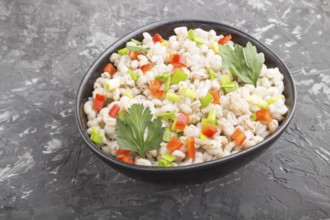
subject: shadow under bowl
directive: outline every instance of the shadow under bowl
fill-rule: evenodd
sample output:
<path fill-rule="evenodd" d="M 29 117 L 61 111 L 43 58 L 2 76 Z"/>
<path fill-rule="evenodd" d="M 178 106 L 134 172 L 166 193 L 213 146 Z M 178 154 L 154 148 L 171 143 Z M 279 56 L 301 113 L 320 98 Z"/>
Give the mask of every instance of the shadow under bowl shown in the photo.
<path fill-rule="evenodd" d="M 224 176 L 234 171 L 250 162 L 271 146 L 281 135 L 288 125 L 292 118 L 295 109 L 296 101 L 296 90 L 291 73 L 285 65 L 273 52 L 260 42 L 249 35 L 235 28 L 220 23 L 207 21 L 195 20 L 174 20 L 172 21 L 163 21 L 154 23 L 141 27 L 121 38 L 105 50 L 96 60 L 89 69 L 84 77 L 78 90 L 76 104 L 76 119 L 79 131 L 90 150 L 111 167 L 129 177 L 144 181 L 160 184 L 193 184 L 207 181 Z M 94 82 L 100 75 L 103 71 L 104 66 L 109 62 L 110 55 L 125 46 L 126 42 L 133 38 L 139 40 L 143 39 L 142 32 L 148 32 L 152 35 L 158 33 L 167 38 L 174 34 L 174 29 L 181 26 L 185 26 L 189 29 L 201 28 L 207 31 L 213 29 L 218 34 L 226 35 L 231 33 L 234 42 L 245 46 L 248 41 L 255 45 L 258 51 L 264 53 L 265 57 L 265 63 L 268 68 L 278 67 L 280 71 L 284 76 L 284 85 L 285 89 L 284 94 L 286 98 L 286 104 L 289 109 L 284 120 L 281 123 L 277 131 L 258 144 L 250 148 L 223 158 L 193 165 L 178 167 L 150 167 L 127 164 L 117 160 L 115 157 L 107 156 L 103 151 L 90 141 L 87 131 L 87 118 L 83 110 L 84 104 L 92 94 Z"/>

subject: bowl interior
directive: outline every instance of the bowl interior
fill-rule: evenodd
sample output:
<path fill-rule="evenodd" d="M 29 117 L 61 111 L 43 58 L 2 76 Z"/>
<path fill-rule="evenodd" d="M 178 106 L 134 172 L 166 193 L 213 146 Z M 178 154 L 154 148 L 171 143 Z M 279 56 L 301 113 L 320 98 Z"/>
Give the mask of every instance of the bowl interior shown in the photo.
<path fill-rule="evenodd" d="M 238 155 L 244 154 L 253 149 L 261 147 L 273 138 L 281 134 L 291 119 L 295 108 L 296 96 L 296 91 L 291 74 L 282 61 L 271 51 L 264 45 L 252 37 L 245 33 L 232 27 L 219 23 L 195 20 L 183 20 L 179 21 L 166 21 L 150 24 L 140 28 L 130 33 L 117 41 L 104 51 L 96 60 L 90 68 L 82 81 L 82 82 L 78 91 L 76 115 L 79 130 L 82 136 L 91 149 L 105 160 L 126 166 L 144 169 L 156 169 L 160 170 L 169 169 L 183 169 L 191 167 L 201 166 L 205 164 L 233 158 Z M 142 32 L 148 32 L 152 35 L 158 33 L 167 38 L 174 34 L 174 28 L 181 26 L 186 26 L 188 29 L 193 28 L 200 28 L 208 31 L 213 29 L 218 34 L 226 35 L 227 34 L 232 34 L 234 42 L 245 46 L 248 41 L 257 47 L 258 52 L 264 53 L 265 57 L 265 63 L 268 68 L 277 67 L 284 76 L 284 83 L 285 89 L 284 94 L 286 98 L 286 104 L 289 110 L 288 111 L 286 117 L 281 123 L 277 131 L 255 146 L 241 152 L 217 160 L 211 161 L 196 165 L 191 165 L 186 167 L 172 168 L 161 168 L 153 167 L 149 168 L 138 166 L 127 165 L 119 162 L 115 159 L 107 156 L 89 140 L 87 132 L 87 118 L 83 110 L 83 105 L 91 95 L 93 90 L 93 85 L 95 81 L 103 71 L 104 66 L 109 62 L 109 58 L 111 54 L 121 48 L 125 47 L 126 42 L 133 38 L 139 40 L 143 39 Z"/>

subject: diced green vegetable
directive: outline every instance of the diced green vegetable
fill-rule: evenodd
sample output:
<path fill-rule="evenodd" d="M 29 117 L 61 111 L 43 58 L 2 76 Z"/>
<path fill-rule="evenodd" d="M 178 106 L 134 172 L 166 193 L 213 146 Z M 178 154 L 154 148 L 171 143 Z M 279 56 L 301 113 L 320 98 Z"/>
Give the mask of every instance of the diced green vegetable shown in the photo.
<path fill-rule="evenodd" d="M 252 95 L 246 98 L 246 99 L 249 103 L 257 106 L 264 109 L 268 109 L 269 107 L 269 106 L 268 102 L 264 101 L 260 96 L 254 95 Z"/>
<path fill-rule="evenodd" d="M 203 135 L 205 134 L 200 133 L 200 139 L 203 140 L 207 140 L 208 139 L 207 136 Z"/>
<path fill-rule="evenodd" d="M 167 92 L 165 97 L 169 100 L 175 102 L 179 102 L 180 98 L 179 96 L 173 93 Z"/>
<path fill-rule="evenodd" d="M 257 119 L 256 113 L 255 112 L 250 116 L 252 117 L 250 117 L 252 121 L 256 121 Z"/>
<path fill-rule="evenodd" d="M 173 112 L 165 112 L 167 113 L 162 113 L 157 115 L 157 117 L 161 117 L 163 119 L 174 119 L 176 116 L 177 115 Z"/>
<path fill-rule="evenodd" d="M 93 134 L 91 135 L 91 139 L 94 143 L 98 144 L 102 144 L 103 142 L 103 137 L 101 135 L 97 134 Z"/>
<path fill-rule="evenodd" d="M 216 125 L 216 121 L 214 120 L 212 121 L 207 118 L 202 118 L 201 122 L 202 126 L 209 124 L 213 124 Z"/>
<path fill-rule="evenodd" d="M 126 55 L 128 53 L 128 49 L 127 48 L 123 48 L 119 50 L 118 49 L 118 54 L 122 55 Z"/>
<path fill-rule="evenodd" d="M 277 100 L 282 99 L 286 98 L 282 95 L 276 95 L 278 96 L 270 97 L 267 101 L 267 103 L 270 104 L 275 103 Z"/>
<path fill-rule="evenodd" d="M 159 75 L 155 76 L 155 79 L 162 80 L 163 81 L 167 79 L 167 78 L 171 76 L 172 73 L 170 72 L 165 72 Z"/>
<path fill-rule="evenodd" d="M 225 92 L 223 93 L 228 94 L 230 92 L 236 91 L 238 89 L 238 85 L 232 81 L 229 75 L 225 75 L 220 78 L 220 83 L 221 89 Z"/>
<path fill-rule="evenodd" d="M 220 87 L 223 88 L 234 88 L 235 87 L 235 83 L 233 82 L 230 83 L 222 86 Z"/>
<path fill-rule="evenodd" d="M 198 44 L 203 44 L 204 42 L 202 38 L 197 37 L 196 36 L 194 41 Z"/>
<path fill-rule="evenodd" d="M 136 44 L 138 46 L 142 45 L 142 42 L 139 41 L 132 38 L 131 41 L 132 42 Z"/>
<path fill-rule="evenodd" d="M 206 68 L 207 71 L 211 79 L 216 79 L 217 77 L 217 76 L 212 68 Z"/>
<path fill-rule="evenodd" d="M 220 80 L 220 85 L 221 87 L 232 83 L 232 81 L 229 75 L 225 75 L 221 77 Z"/>
<path fill-rule="evenodd" d="M 124 91 L 124 95 L 131 99 L 135 98 L 134 97 L 131 93 L 130 91 L 126 90 Z"/>
<path fill-rule="evenodd" d="M 189 76 L 181 70 L 176 70 L 172 76 L 171 78 L 171 82 L 172 84 L 176 84 L 180 82 L 181 81 L 183 81 Z"/>
<path fill-rule="evenodd" d="M 172 166 L 172 163 L 164 159 L 158 161 L 158 166 L 163 167 L 168 167 Z"/>
<path fill-rule="evenodd" d="M 191 41 L 194 41 L 195 39 L 195 34 L 193 29 L 190 29 L 188 32 L 188 36 Z"/>
<path fill-rule="evenodd" d="M 217 42 L 213 42 L 210 44 L 210 48 L 214 51 L 215 54 L 220 54 L 219 47 L 218 48 L 218 43 Z"/>
<path fill-rule="evenodd" d="M 93 128 L 92 126 L 91 133 L 91 134 L 96 133 L 98 133 L 98 128 L 94 126 Z"/>
<path fill-rule="evenodd" d="M 166 153 L 164 154 L 163 155 L 162 153 L 161 158 L 170 162 L 173 162 L 176 158 L 176 157 L 170 154 Z"/>
<path fill-rule="evenodd" d="M 192 99 L 195 99 L 197 95 L 195 90 L 185 87 L 183 88 L 182 89 L 183 95 L 186 97 L 188 97 Z"/>
<path fill-rule="evenodd" d="M 203 39 L 202 39 L 198 37 L 197 38 L 193 29 L 190 29 L 188 32 L 188 36 L 190 40 L 196 42 L 198 44 L 202 44 L 204 43 Z"/>
<path fill-rule="evenodd" d="M 238 85 L 236 83 L 232 82 L 232 83 L 227 85 L 224 87 L 222 87 L 223 90 L 225 94 L 229 94 L 228 93 L 236 91 L 238 89 Z"/>
<path fill-rule="evenodd" d="M 207 119 L 209 123 L 216 124 L 216 109 L 211 109 L 208 114 L 208 118 Z"/>
<path fill-rule="evenodd" d="M 103 142 L 103 138 L 99 133 L 97 128 L 95 127 L 93 127 L 91 133 L 91 138 L 90 136 L 91 141 L 92 141 L 96 144 L 102 144 Z"/>
<path fill-rule="evenodd" d="M 168 128 L 166 128 L 166 129 L 163 136 L 163 141 L 165 142 L 169 142 L 171 138 L 171 130 Z"/>
<path fill-rule="evenodd" d="M 204 108 L 208 106 L 213 100 L 213 96 L 209 93 L 208 93 L 200 100 L 201 104 L 201 108 Z"/>
<path fill-rule="evenodd" d="M 140 74 L 133 72 L 133 71 L 129 69 L 127 72 L 131 77 L 132 79 L 136 81 L 137 79 L 138 81 L 139 75 Z"/>
<path fill-rule="evenodd" d="M 206 118 L 202 118 L 201 122 L 202 126 L 206 125 L 207 124 L 211 124 L 216 125 L 216 109 L 211 109 L 208 114 L 208 117 Z"/>
<path fill-rule="evenodd" d="M 165 41 L 161 42 L 161 45 L 164 46 L 168 46 L 168 41 Z"/>
<path fill-rule="evenodd" d="M 120 80 L 116 78 L 114 79 L 106 79 L 104 83 L 104 86 L 107 91 L 110 91 L 120 87 Z"/>
<path fill-rule="evenodd" d="M 175 118 L 171 126 L 171 131 L 176 131 L 176 125 L 178 118 Z"/>
<path fill-rule="evenodd" d="M 169 93 L 168 92 L 170 88 L 171 77 L 167 77 L 165 80 L 165 93 Z"/>
<path fill-rule="evenodd" d="M 202 118 L 201 121 L 202 126 L 203 126 L 209 123 L 208 119 L 206 118 Z"/>
<path fill-rule="evenodd" d="M 268 109 L 269 108 L 269 104 L 265 101 L 263 100 L 259 102 L 256 104 L 256 105 L 261 108 L 264 109 Z"/>

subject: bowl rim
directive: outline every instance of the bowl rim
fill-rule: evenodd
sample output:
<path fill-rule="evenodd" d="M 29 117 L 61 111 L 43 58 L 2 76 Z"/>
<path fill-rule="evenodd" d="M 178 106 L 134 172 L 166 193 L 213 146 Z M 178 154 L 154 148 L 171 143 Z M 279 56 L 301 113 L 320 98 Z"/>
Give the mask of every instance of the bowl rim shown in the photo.
<path fill-rule="evenodd" d="M 150 23 L 142 26 L 120 37 L 108 47 L 97 57 L 83 77 L 76 93 L 76 102 L 75 117 L 79 132 L 85 142 L 93 153 L 97 154 L 102 160 L 107 161 L 114 164 L 114 165 L 137 171 L 156 172 L 163 172 L 165 173 L 170 171 L 177 172 L 204 168 L 208 166 L 216 165 L 227 162 L 237 157 L 242 157 L 259 148 L 266 147 L 267 143 L 271 142 L 275 138 L 281 135 L 282 132 L 287 128 L 295 112 L 297 97 L 297 92 L 293 77 L 287 66 L 284 63 L 276 54 L 261 42 L 250 35 L 232 26 L 219 22 L 196 19 L 172 19 L 170 20 L 163 20 Z M 233 154 L 220 158 L 200 163 L 183 166 L 169 167 L 146 166 L 124 163 L 111 156 L 107 156 L 102 150 L 89 140 L 89 137 L 86 136 L 87 133 L 84 128 L 80 119 L 80 101 L 81 103 L 83 89 L 88 81 L 88 79 L 98 65 L 99 62 L 104 59 L 104 57 L 108 56 L 109 50 L 111 54 L 116 46 L 124 42 L 124 39 L 128 38 L 128 39 L 137 34 L 141 34 L 147 29 L 149 29 L 175 23 L 196 23 L 213 26 L 214 25 L 221 26 L 236 31 L 246 38 L 249 38 L 256 42 L 273 57 L 278 60 L 288 74 L 287 75 L 289 87 L 293 90 L 292 99 L 292 109 L 289 115 L 286 116 L 286 120 L 281 124 L 275 132 L 259 143 L 249 148 Z"/>

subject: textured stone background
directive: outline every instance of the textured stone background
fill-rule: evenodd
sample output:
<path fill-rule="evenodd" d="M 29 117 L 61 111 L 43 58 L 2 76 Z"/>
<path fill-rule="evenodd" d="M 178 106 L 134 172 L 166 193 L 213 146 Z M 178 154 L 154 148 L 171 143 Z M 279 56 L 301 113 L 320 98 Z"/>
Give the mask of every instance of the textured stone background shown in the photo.
<path fill-rule="evenodd" d="M 330 10 L 329 1 L 296 1 L 292 0 L 272 1 L 245 0 L 237 1 L 169 1 L 141 0 L 137 1 L 75 0 L 71 1 L 59 0 L 1 0 L 0 5 L 0 195 L 0 219 L 7 219 L 126 219 L 324 219 L 330 217 L 330 67 L 329 63 L 330 49 Z M 293 73 L 298 89 L 298 102 L 296 114 L 288 129 L 275 145 L 252 163 L 225 178 L 199 185 L 174 187 L 153 185 L 130 179 L 114 171 L 94 156 L 79 137 L 74 118 L 74 107 L 76 90 L 83 76 L 95 58 L 114 41 L 128 32 L 145 24 L 160 20 L 178 18 L 195 18 L 222 22 L 246 31 L 263 42 L 283 59 Z"/>

